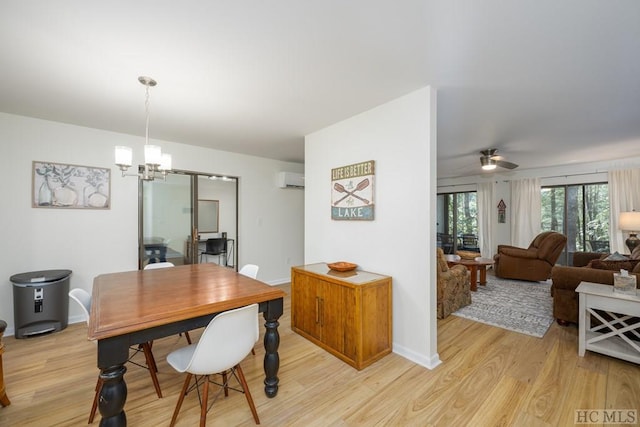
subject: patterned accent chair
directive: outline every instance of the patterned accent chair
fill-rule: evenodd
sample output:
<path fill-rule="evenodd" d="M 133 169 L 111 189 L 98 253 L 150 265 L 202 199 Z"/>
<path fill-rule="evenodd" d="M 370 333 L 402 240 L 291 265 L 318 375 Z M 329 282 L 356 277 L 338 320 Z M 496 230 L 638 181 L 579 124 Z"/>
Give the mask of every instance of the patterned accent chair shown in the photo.
<path fill-rule="evenodd" d="M 528 248 L 522 248 L 506 245 L 498 245 L 498 252 L 494 257 L 495 264 L 494 267 L 495 275 L 501 278 L 514 279 L 528 281 L 543 281 L 551 278 L 551 271 L 566 245 L 567 239 L 563 234 L 555 232 L 543 232 L 534 238 Z"/>
<path fill-rule="evenodd" d="M 442 319 L 464 306 L 471 304 L 470 277 L 470 272 L 464 265 L 455 265 L 449 269 L 443 250 L 437 247 L 437 318 Z"/>

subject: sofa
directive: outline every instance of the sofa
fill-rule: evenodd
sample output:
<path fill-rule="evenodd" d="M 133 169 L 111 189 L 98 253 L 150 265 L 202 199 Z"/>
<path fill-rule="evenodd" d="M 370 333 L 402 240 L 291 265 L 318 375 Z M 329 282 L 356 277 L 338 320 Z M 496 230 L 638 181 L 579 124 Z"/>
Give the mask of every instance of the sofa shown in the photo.
<path fill-rule="evenodd" d="M 494 257 L 494 269 L 496 277 L 529 281 L 538 281 L 547 280 L 550 276 L 552 268 L 562 252 L 566 244 L 567 238 L 563 234 L 555 232 L 543 232 L 534 238 L 528 248 L 522 248 L 506 245 L 498 245 L 498 252 Z"/>
<path fill-rule="evenodd" d="M 564 325 L 571 323 L 578 324 L 579 308 L 578 294 L 574 291 L 582 281 L 604 284 L 613 286 L 614 274 L 622 268 L 628 270 L 630 275 L 636 276 L 636 282 L 640 285 L 640 246 L 631 255 L 627 261 L 622 260 L 616 261 L 607 261 L 606 257 L 610 254 L 594 253 L 574 253 L 574 266 L 554 266 L 551 272 L 551 294 L 553 298 L 553 314 L 559 324 Z"/>
<path fill-rule="evenodd" d="M 455 265 L 449 269 L 443 250 L 437 247 L 437 317 L 441 319 L 445 318 L 460 308 L 465 306 L 471 304 L 470 273 L 468 269 L 462 265 Z"/>

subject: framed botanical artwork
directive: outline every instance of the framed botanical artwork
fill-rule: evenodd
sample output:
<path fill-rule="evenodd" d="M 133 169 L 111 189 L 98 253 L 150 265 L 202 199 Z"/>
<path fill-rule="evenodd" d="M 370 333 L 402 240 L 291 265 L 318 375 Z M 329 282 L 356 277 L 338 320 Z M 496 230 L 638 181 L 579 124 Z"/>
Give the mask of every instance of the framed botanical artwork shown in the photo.
<path fill-rule="evenodd" d="M 331 174 L 331 216 L 333 220 L 374 220 L 374 189 L 375 161 L 371 160 L 355 164 L 340 167 L 332 169 Z"/>
<path fill-rule="evenodd" d="M 110 168 L 104 168 L 37 161 L 33 161 L 32 198 L 32 207 L 37 208 L 106 209 L 110 209 Z"/>

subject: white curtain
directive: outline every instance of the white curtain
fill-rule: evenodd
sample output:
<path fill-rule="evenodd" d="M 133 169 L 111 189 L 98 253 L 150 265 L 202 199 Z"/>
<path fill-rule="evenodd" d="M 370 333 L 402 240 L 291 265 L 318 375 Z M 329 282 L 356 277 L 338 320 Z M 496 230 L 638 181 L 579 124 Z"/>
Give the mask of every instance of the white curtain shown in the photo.
<path fill-rule="evenodd" d="M 539 178 L 526 179 L 516 180 L 511 182 L 511 202 L 512 206 L 510 218 L 511 218 L 511 244 L 515 246 L 527 248 L 531 242 L 541 231 L 541 187 Z"/>
<path fill-rule="evenodd" d="M 610 252 L 628 253 L 628 249 L 624 243 L 627 236 L 618 228 L 618 221 L 620 213 L 635 210 L 640 212 L 640 169 L 634 169 L 630 170 L 614 170 L 608 172 L 609 197 L 610 207 L 610 227 L 609 231 L 610 239 Z"/>
<path fill-rule="evenodd" d="M 494 205 L 495 182 L 491 182 L 479 183 L 477 187 L 478 226 L 479 232 L 479 238 L 478 243 L 482 256 L 486 258 L 492 258 L 495 250 L 492 237 L 493 233 L 494 213 L 496 209 Z"/>

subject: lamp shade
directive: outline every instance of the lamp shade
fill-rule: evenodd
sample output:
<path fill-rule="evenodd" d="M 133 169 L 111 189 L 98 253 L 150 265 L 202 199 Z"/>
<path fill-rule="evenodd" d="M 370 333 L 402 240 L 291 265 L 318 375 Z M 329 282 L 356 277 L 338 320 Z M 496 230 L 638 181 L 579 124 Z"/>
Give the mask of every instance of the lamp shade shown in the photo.
<path fill-rule="evenodd" d="M 632 211 L 630 212 L 621 212 L 619 217 L 618 228 L 625 231 L 640 231 L 640 212 Z"/>
<path fill-rule="evenodd" d="M 144 149 L 145 159 L 145 163 L 149 165 L 156 166 L 160 165 L 162 160 L 162 154 L 160 146 L 145 144 Z"/>
<path fill-rule="evenodd" d="M 129 168 L 132 164 L 132 151 L 131 147 L 123 146 L 115 146 L 115 164 L 121 167 Z"/>
<path fill-rule="evenodd" d="M 162 154 L 161 159 L 161 163 L 159 167 L 159 170 L 164 171 L 170 171 L 172 168 L 172 158 L 171 154 L 163 153 Z"/>

